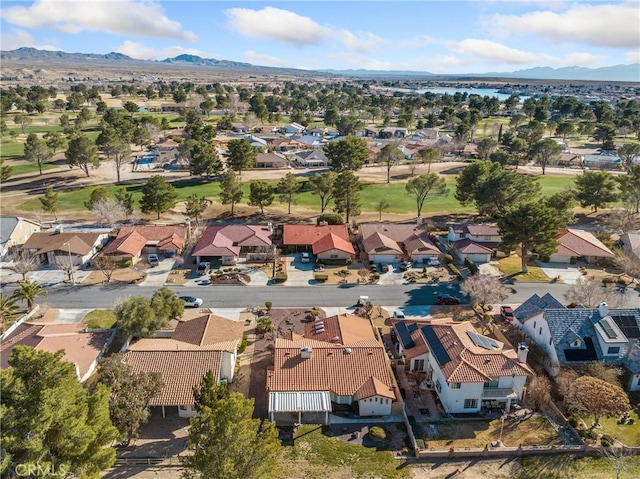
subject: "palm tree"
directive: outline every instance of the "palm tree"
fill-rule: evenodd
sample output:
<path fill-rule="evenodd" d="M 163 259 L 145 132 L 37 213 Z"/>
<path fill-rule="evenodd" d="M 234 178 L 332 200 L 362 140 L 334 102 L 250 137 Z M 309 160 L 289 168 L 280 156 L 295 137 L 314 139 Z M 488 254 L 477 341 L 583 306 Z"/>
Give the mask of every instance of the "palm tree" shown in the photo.
<path fill-rule="evenodd" d="M 3 332 L 7 326 L 21 315 L 21 309 L 16 304 L 17 299 L 4 294 L 0 293 L 0 316 L 1 322 L 0 327 Z"/>
<path fill-rule="evenodd" d="M 28 280 L 20 283 L 20 287 L 13 294 L 13 298 L 22 301 L 26 301 L 29 311 L 33 310 L 35 303 L 35 298 L 42 296 L 47 296 L 48 294 L 47 290 L 41 285 L 37 283 Z"/>

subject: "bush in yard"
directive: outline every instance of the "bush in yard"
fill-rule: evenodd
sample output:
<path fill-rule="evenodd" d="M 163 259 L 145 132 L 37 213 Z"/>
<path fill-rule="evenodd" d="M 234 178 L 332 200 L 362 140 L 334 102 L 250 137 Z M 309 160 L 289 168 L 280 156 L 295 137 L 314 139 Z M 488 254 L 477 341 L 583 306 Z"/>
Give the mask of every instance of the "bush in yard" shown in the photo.
<path fill-rule="evenodd" d="M 475 275 L 479 270 L 478 266 L 470 259 L 469 258 L 465 258 L 464 264 L 470 271 L 472 275 Z"/>
<path fill-rule="evenodd" d="M 288 275 L 284 273 L 277 273 L 274 278 L 275 282 L 278 283 L 282 283 L 287 281 L 288 277 Z"/>
<path fill-rule="evenodd" d="M 573 416 L 571 416 L 568 421 L 570 425 L 574 428 L 577 428 L 579 425 L 579 420 L 577 417 Z"/>
<path fill-rule="evenodd" d="M 389 439 L 387 431 L 383 428 L 378 426 L 374 426 L 369 429 L 369 435 L 371 439 L 375 442 L 385 442 Z"/>
<path fill-rule="evenodd" d="M 614 282 L 614 279 L 612 277 L 608 276 L 602 279 L 602 283 L 605 284 L 610 284 Z"/>
<path fill-rule="evenodd" d="M 629 284 L 625 278 L 621 277 L 620 276 L 617 280 L 617 284 L 623 286 L 627 286 Z"/>
<path fill-rule="evenodd" d="M 343 225 L 344 221 L 341 215 L 334 213 L 324 213 L 319 215 L 317 219 L 317 224 L 319 224 L 326 221 L 329 225 Z"/>
<path fill-rule="evenodd" d="M 241 343 L 238 349 L 238 353 L 243 353 L 246 349 L 248 343 L 247 338 L 246 336 L 243 336 Z"/>
<path fill-rule="evenodd" d="M 318 273 L 314 275 L 314 279 L 317 281 L 319 281 L 323 282 L 328 280 L 328 274 L 320 273 Z"/>
<path fill-rule="evenodd" d="M 605 439 L 605 438 L 603 435 L 600 442 L 602 447 L 607 448 L 611 446 L 612 444 L 609 440 Z"/>
<path fill-rule="evenodd" d="M 570 264 L 574 265 L 577 264 L 577 258 L 575 257 L 571 257 L 570 260 Z"/>
<path fill-rule="evenodd" d="M 273 303 L 271 301 L 267 301 L 265 302 L 265 306 L 267 310 L 267 311 L 271 311 Z"/>

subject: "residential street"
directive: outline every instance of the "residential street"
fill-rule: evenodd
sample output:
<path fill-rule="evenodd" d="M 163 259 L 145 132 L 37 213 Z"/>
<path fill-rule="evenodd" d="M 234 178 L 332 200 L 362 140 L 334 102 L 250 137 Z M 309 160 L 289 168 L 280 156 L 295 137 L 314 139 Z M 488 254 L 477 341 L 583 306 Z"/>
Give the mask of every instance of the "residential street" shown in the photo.
<path fill-rule="evenodd" d="M 203 299 L 205 307 L 228 308 L 239 307 L 243 308 L 263 305 L 265 301 L 272 301 L 275 307 L 336 306 L 344 307 L 353 305 L 361 295 L 368 296 L 375 305 L 391 305 L 402 306 L 433 305 L 438 294 L 446 293 L 456 295 L 460 293 L 458 283 L 441 283 L 436 285 L 365 285 L 342 287 L 328 285 L 311 287 L 268 286 L 260 287 L 229 286 L 169 287 L 174 291 L 182 295 L 193 295 Z M 65 308 L 71 305 L 75 308 L 108 308 L 113 306 L 118 298 L 134 295 L 151 296 L 157 287 L 144 287 L 126 284 L 109 286 L 60 286 L 49 289 L 48 297 L 39 298 L 38 302 L 57 308 Z M 565 293 L 570 286 L 566 284 L 536 283 L 516 283 L 511 286 L 515 292 L 504 303 L 520 304 L 535 293 L 542 295 L 549 292 L 563 302 Z M 640 307 L 640 291 L 628 288 L 624 295 L 624 305 L 628 307 Z M 4 294 L 11 294 L 15 288 L 14 284 L 1 289 Z"/>

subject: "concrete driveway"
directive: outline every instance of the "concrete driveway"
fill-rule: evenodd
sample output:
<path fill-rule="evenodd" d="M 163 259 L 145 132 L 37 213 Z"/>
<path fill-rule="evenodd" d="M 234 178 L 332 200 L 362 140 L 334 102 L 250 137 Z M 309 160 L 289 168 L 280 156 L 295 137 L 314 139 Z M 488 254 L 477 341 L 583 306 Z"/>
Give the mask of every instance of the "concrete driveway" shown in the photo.
<path fill-rule="evenodd" d="M 392 318 L 395 311 L 403 313 L 406 318 L 422 318 L 430 316 L 430 307 L 427 305 L 407 305 L 405 306 L 382 306 L 389 314 Z"/>
<path fill-rule="evenodd" d="M 563 263 L 548 263 L 536 262 L 547 276 L 552 279 L 559 276 L 562 281 L 567 284 L 575 284 L 579 278 L 583 276 L 581 272 L 578 269 L 576 265 L 574 265 Z"/>
<path fill-rule="evenodd" d="M 65 272 L 51 265 L 47 265 L 26 274 L 26 278 L 31 281 L 36 282 L 46 287 L 49 287 L 64 283 L 68 278 Z M 0 280 L 3 283 L 17 283 L 22 280 L 22 275 L 11 270 L 12 262 L 1 262 L 0 269 L 2 272 Z M 81 284 L 91 272 L 93 270 L 81 268 L 76 268 L 74 271 L 75 284 Z"/>
<path fill-rule="evenodd" d="M 309 286 L 315 284 L 314 277 L 314 265 L 312 262 L 308 263 L 300 263 L 300 253 L 293 254 L 290 254 L 285 257 L 286 261 L 287 273 L 288 278 L 285 284 L 287 286 Z"/>
<path fill-rule="evenodd" d="M 378 282 L 379 285 L 398 285 L 407 284 L 407 282 L 403 276 L 405 272 L 399 268 L 399 264 L 389 264 L 389 271 L 385 273 L 380 273 L 380 278 Z"/>
<path fill-rule="evenodd" d="M 57 318 L 52 322 L 57 323 L 79 323 L 84 317 L 87 313 L 94 309 L 60 309 Z"/>
<path fill-rule="evenodd" d="M 173 268 L 175 264 L 175 258 L 166 258 L 161 260 L 157 266 L 144 270 L 147 274 L 146 279 L 138 284 L 141 286 L 154 286 L 159 288 L 164 286 L 167 280 L 169 273 Z"/>

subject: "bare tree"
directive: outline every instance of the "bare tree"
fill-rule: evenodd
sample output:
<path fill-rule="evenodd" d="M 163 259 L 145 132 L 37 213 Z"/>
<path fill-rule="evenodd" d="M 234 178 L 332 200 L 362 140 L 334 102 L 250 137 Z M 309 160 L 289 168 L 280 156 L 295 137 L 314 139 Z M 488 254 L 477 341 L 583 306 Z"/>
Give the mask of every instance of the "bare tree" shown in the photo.
<path fill-rule="evenodd" d="M 629 202 L 625 202 L 622 208 L 618 208 L 611 211 L 607 216 L 604 222 L 617 233 L 620 234 L 624 234 L 637 229 L 640 228 L 640 215 L 634 212 L 634 206 L 629 203 Z"/>
<path fill-rule="evenodd" d="M 546 375 L 535 375 L 530 381 L 527 391 L 527 400 L 536 410 L 540 410 L 544 406 L 551 402 L 551 381 Z"/>
<path fill-rule="evenodd" d="M 617 266 L 625 273 L 631 277 L 636 279 L 640 281 L 640 257 L 628 251 L 621 249 L 615 249 L 616 259 L 615 261 Z"/>
<path fill-rule="evenodd" d="M 56 255 L 55 262 L 55 266 L 66 273 L 68 277 L 68 281 L 71 282 L 73 281 L 73 273 L 75 265 L 74 266 L 73 258 L 64 254 Z"/>
<path fill-rule="evenodd" d="M 557 375 L 553 378 L 558 386 L 559 393 L 564 397 L 566 397 L 571 385 L 579 376 L 578 372 L 576 370 L 568 368 L 561 368 Z"/>
<path fill-rule="evenodd" d="M 593 308 L 603 302 L 615 308 L 621 306 L 624 301 L 623 292 L 614 285 L 609 284 L 604 287 L 593 278 L 579 277 L 575 284 L 571 285 L 565 294 L 565 299 L 569 302 L 577 305 L 581 305 L 588 308 Z"/>
<path fill-rule="evenodd" d="M 358 276 L 360 277 L 362 282 L 366 283 L 368 282 L 371 275 L 371 273 L 370 269 L 366 268 L 362 268 L 357 271 Z"/>
<path fill-rule="evenodd" d="M 602 453 L 609 463 L 616 474 L 616 479 L 620 479 L 622 473 L 632 467 L 632 458 L 634 457 L 633 450 L 629 449 L 624 446 L 620 447 L 616 447 L 602 448 Z"/>
<path fill-rule="evenodd" d="M 471 298 L 472 304 L 480 306 L 484 313 L 486 304 L 500 303 L 505 300 L 510 294 L 510 289 L 500 282 L 497 277 L 486 274 L 477 274 L 467 278 L 461 285 L 461 291 Z"/>
<path fill-rule="evenodd" d="M 123 205 L 114 198 L 108 197 L 97 201 L 92 204 L 91 210 L 96 216 L 99 222 L 104 225 L 113 225 L 120 222 L 126 218 L 126 211 Z"/>
<path fill-rule="evenodd" d="M 8 268 L 22 275 L 22 281 L 26 281 L 26 274 L 37 269 L 39 262 L 38 258 L 26 250 L 16 249 L 9 254 L 9 258 L 11 262 L 10 266 Z"/>
<path fill-rule="evenodd" d="M 104 274 L 106 283 L 110 282 L 115 271 L 118 267 L 118 261 L 114 258 L 110 256 L 98 256 L 94 261 L 93 259 L 93 264 Z"/>

